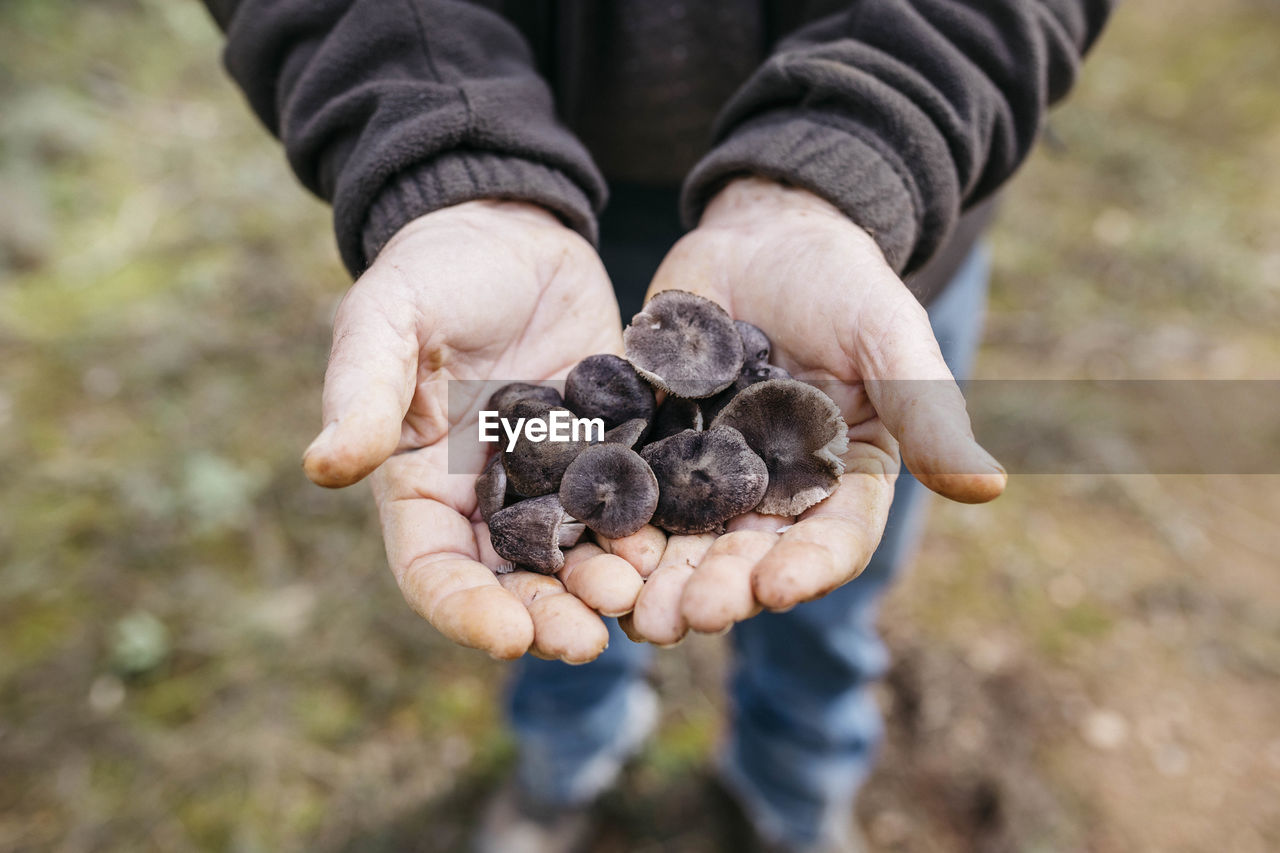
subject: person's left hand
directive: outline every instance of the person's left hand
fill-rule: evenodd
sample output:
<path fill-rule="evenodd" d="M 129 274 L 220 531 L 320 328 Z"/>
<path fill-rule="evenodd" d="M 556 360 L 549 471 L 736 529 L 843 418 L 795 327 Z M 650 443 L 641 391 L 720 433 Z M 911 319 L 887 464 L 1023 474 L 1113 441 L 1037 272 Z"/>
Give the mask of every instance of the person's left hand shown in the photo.
<path fill-rule="evenodd" d="M 734 318 L 760 326 L 773 341 L 771 360 L 799 379 L 817 381 L 841 408 L 850 430 L 845 472 L 835 493 L 795 519 L 747 514 L 731 521 L 725 535 L 671 536 L 624 626 L 632 636 L 665 645 L 677 642 L 687 630 L 717 633 L 765 608 L 779 611 L 822 596 L 859 575 L 883 534 L 901 458 L 922 484 L 950 499 L 972 503 L 990 501 L 1003 491 L 1007 474 L 974 439 L 962 394 L 944 362 L 924 309 L 886 262 L 872 238 L 835 207 L 808 192 L 757 178 L 742 178 L 729 183 L 708 205 L 698 226 L 672 248 L 654 278 L 648 295 L 672 288 L 695 292 L 720 303 Z M 623 539 L 604 548 L 626 550 Z"/>

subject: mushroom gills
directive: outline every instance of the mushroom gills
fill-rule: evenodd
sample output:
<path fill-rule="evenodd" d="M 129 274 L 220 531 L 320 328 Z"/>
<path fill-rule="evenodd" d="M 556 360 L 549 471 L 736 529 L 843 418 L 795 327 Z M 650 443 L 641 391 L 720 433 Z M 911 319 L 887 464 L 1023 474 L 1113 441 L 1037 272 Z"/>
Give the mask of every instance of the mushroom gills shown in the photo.
<path fill-rule="evenodd" d="M 709 424 L 730 401 L 744 389 L 758 383 L 772 379 L 788 379 L 792 376 L 782 367 L 766 363 L 745 364 L 737 379 L 730 387 L 711 397 L 699 401 L 705 422 Z"/>
<path fill-rule="evenodd" d="M 582 539 L 587 529 L 586 525 L 580 522 L 573 521 L 561 524 L 559 528 L 558 539 L 558 544 L 560 548 L 571 548 L 577 545 Z"/>
<path fill-rule="evenodd" d="M 848 428 L 836 404 L 822 391 L 806 383 L 791 379 L 772 379 L 752 385 L 735 396 L 714 419 L 713 427 L 732 427 L 738 430 L 755 453 L 767 464 L 769 485 L 755 510 L 770 515 L 795 516 L 829 496 L 838 486 L 844 467 L 843 454 L 848 450 Z"/>

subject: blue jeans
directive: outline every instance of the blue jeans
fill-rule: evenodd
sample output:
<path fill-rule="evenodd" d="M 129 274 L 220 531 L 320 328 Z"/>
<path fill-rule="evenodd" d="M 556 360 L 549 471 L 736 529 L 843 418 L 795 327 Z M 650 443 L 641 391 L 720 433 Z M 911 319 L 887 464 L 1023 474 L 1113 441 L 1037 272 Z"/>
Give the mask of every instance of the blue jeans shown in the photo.
<path fill-rule="evenodd" d="M 878 604 L 889 583 L 913 551 L 923 526 L 925 489 L 904 469 L 899 479 L 883 539 L 865 571 L 858 578 L 821 599 L 780 614 L 763 613 L 734 627 L 730 636 L 736 659 L 730 682 L 732 733 L 719 763 L 722 776 L 766 835 L 795 844 L 809 843 L 822 834 L 827 822 L 847 817 L 858 787 L 872 767 L 883 726 L 869 687 L 887 669 L 887 653 L 874 628 Z M 609 619 L 610 645 L 597 661 L 577 667 L 527 657 L 519 662 L 509 698 L 508 714 L 519 744 L 518 778 L 530 796 L 550 804 L 574 804 L 593 799 L 634 745 L 630 738 L 652 648 L 631 642 Z M 987 251 L 979 246 L 928 310 L 946 361 L 958 377 L 968 376 L 980 338 L 989 274 Z M 612 269 L 616 286 L 628 280 Z M 636 280 L 630 261 L 623 272 Z M 601 250 L 608 265 L 608 244 Z"/>

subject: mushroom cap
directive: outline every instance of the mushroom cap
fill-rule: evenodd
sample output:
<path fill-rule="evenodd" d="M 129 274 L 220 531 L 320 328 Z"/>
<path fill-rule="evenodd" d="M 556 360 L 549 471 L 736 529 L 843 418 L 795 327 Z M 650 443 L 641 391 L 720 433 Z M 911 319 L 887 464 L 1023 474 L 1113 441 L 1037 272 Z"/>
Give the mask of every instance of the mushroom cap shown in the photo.
<path fill-rule="evenodd" d="M 639 373 L 653 385 L 679 397 L 700 398 L 711 396 L 732 384 L 744 363 L 742 337 L 729 314 L 713 301 L 685 291 L 667 290 L 656 294 L 632 320 L 624 333 L 624 344 L 627 358 Z"/>
<path fill-rule="evenodd" d="M 649 522 L 658 504 L 659 490 L 657 477 L 639 454 L 622 444 L 602 443 L 580 452 L 566 470 L 562 479 L 559 494 L 560 503 L 566 512 L 595 532 L 610 539 L 617 539 L 633 534 Z"/>
<path fill-rule="evenodd" d="M 677 397 L 669 395 L 658 408 L 647 439 L 648 443 L 654 443 L 688 429 L 700 431 L 704 428 L 705 420 L 700 404 L 706 401 Z M 728 389 L 722 393 L 729 393 Z"/>
<path fill-rule="evenodd" d="M 491 394 L 485 406 L 486 410 L 500 412 L 522 399 L 532 399 L 541 400 L 552 406 L 564 405 L 561 395 L 554 387 L 521 382 L 513 382 L 502 386 Z"/>
<path fill-rule="evenodd" d="M 848 428 L 836 404 L 820 389 L 793 379 L 771 379 L 749 386 L 736 395 L 715 418 L 713 427 L 729 426 L 740 431 L 747 443 L 764 461 L 768 468 L 768 488 L 756 509 L 761 513 L 784 516 L 795 516 L 824 499 L 834 491 L 844 470 L 843 454 L 848 450 Z"/>
<path fill-rule="evenodd" d="M 632 449 L 649 430 L 649 423 L 643 418 L 634 418 L 606 431 L 603 437 L 603 443 L 621 444 Z"/>
<path fill-rule="evenodd" d="M 754 384 L 772 379 L 790 379 L 791 375 L 782 367 L 766 363 L 745 364 L 739 376 L 730 387 L 712 397 L 700 401 L 704 421 L 709 424 L 738 393 Z"/>
<path fill-rule="evenodd" d="M 529 440 L 522 424 L 519 436 L 511 450 L 503 450 L 502 461 L 510 486 L 521 496 L 532 497 L 554 493 L 558 490 L 563 473 L 575 456 L 590 444 L 584 439 L 577 441 L 545 441 L 536 442 Z M 513 421 L 523 418 L 527 420 L 540 420 L 549 423 L 550 414 L 558 409 L 571 418 L 573 414 L 563 407 L 549 405 L 540 399 L 522 399 L 509 406 L 503 416 Z"/>
<path fill-rule="evenodd" d="M 758 327 L 745 321 L 737 320 L 735 324 L 742 339 L 744 352 L 744 362 L 748 365 L 763 363 L 768 361 L 771 351 L 771 342 L 765 332 Z"/>
<path fill-rule="evenodd" d="M 602 418 L 607 429 L 611 429 L 629 420 L 641 418 L 647 422 L 652 419 L 656 405 L 653 389 L 644 381 L 628 361 L 619 356 L 611 354 L 596 354 L 583 359 L 568 374 L 565 381 L 565 406 L 583 418 Z"/>
<path fill-rule="evenodd" d="M 500 452 L 490 457 L 476 480 L 475 489 L 480 516 L 487 522 L 494 513 L 502 509 L 505 505 L 508 494 L 508 484 Z"/>
<path fill-rule="evenodd" d="M 561 527 L 572 521 L 561 507 L 558 496 L 552 494 L 521 501 L 494 513 L 488 522 L 491 541 L 496 553 L 516 565 L 547 574 L 553 573 L 564 566 L 564 555 L 560 549 Z"/>
<path fill-rule="evenodd" d="M 647 446 L 640 453 L 652 469 L 659 483 L 659 498 L 652 522 L 676 535 L 719 531 L 727 520 L 755 508 L 767 488 L 768 470 L 763 460 L 753 452 L 741 434 L 733 427 L 719 426 L 701 432 L 686 430 Z"/>

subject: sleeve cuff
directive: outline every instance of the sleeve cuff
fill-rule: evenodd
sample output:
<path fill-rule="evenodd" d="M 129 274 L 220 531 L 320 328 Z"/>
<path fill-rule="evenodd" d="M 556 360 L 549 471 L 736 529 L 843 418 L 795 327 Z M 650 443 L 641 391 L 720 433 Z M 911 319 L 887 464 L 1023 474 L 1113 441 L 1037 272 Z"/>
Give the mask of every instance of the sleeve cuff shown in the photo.
<path fill-rule="evenodd" d="M 937 247 L 920 245 L 922 234 L 928 233 L 922 214 L 924 207 L 903 167 L 891 153 L 881 151 L 870 141 L 845 128 L 826 125 L 810 113 L 779 111 L 758 116 L 740 125 L 697 164 L 684 183 L 680 208 L 686 227 L 694 227 L 708 201 L 733 177 L 750 174 L 801 187 L 831 202 L 875 239 L 891 266 L 899 273 L 922 262 Z"/>
<path fill-rule="evenodd" d="M 595 245 L 598 237 L 597 224 L 588 195 L 570 178 L 558 169 L 526 159 L 480 151 L 466 151 L 443 154 L 399 172 L 388 181 L 369 206 L 362 229 L 347 239 L 339 232 L 340 247 L 344 262 L 356 274 L 366 268 L 395 233 L 411 220 L 438 209 L 472 200 L 493 199 L 524 201 L 540 205 L 554 213 L 568 226 Z"/>

